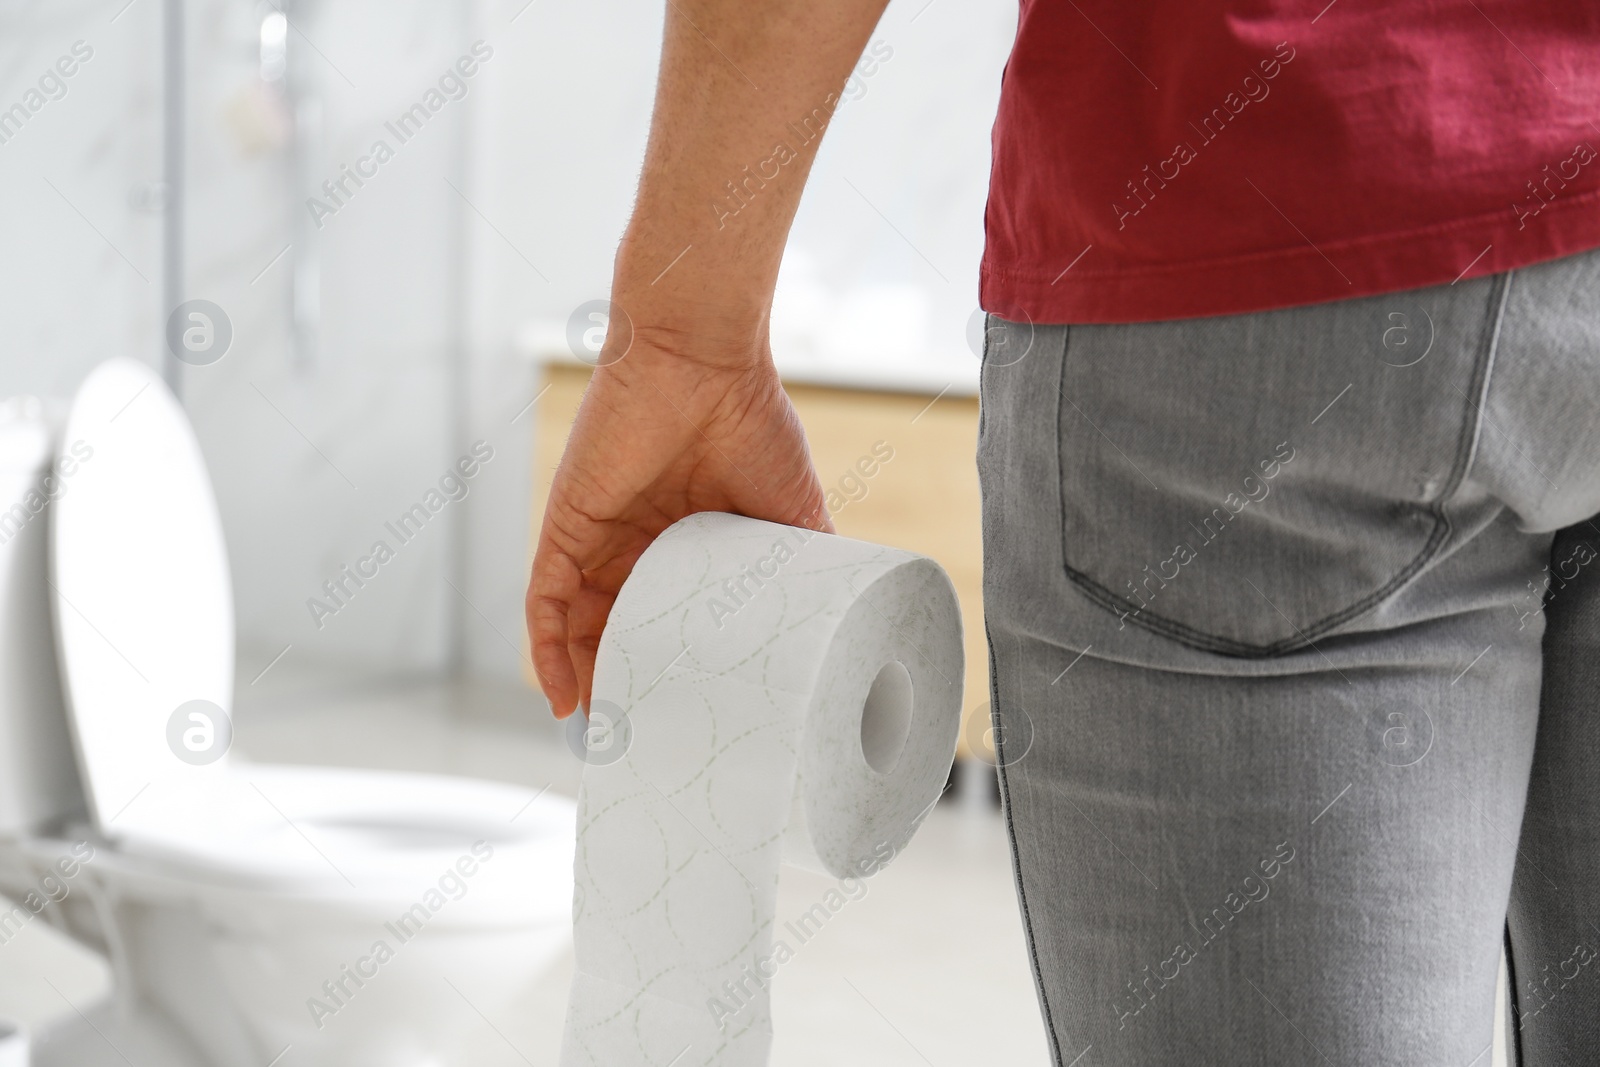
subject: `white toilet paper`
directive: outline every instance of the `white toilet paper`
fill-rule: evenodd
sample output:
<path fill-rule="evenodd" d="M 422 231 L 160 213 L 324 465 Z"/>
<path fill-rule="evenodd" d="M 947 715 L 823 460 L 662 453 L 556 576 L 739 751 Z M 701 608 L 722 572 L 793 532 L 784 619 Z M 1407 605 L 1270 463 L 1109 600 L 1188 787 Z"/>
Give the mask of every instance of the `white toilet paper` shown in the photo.
<path fill-rule="evenodd" d="M 844 879 L 870 876 L 902 848 L 941 792 L 954 754 L 962 693 L 963 649 L 957 600 L 946 574 L 928 558 L 871 544 L 725 514 L 702 513 L 673 525 L 642 555 L 615 603 L 598 652 L 590 726 L 625 714 L 609 756 L 596 752 L 585 767 L 580 795 L 574 907 L 576 962 L 561 1056 L 561 1067 L 759 1067 L 767 1062 L 771 1038 L 769 995 L 772 977 L 798 944 L 789 930 L 773 946 L 779 862 L 799 863 Z"/>

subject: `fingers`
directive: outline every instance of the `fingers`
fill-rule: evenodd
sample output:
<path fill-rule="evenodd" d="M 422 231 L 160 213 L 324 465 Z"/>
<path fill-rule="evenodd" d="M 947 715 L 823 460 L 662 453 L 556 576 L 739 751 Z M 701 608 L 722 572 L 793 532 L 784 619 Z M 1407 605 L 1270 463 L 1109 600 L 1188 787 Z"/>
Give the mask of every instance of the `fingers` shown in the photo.
<path fill-rule="evenodd" d="M 532 571 L 526 604 L 532 661 L 541 686 L 556 718 L 565 718 L 577 708 L 587 708 L 591 698 L 595 660 L 604 626 L 617 594 L 637 560 L 659 529 L 654 525 L 643 528 L 618 520 L 603 522 L 578 517 L 553 502 L 541 533 Z"/>
<path fill-rule="evenodd" d="M 555 547 L 543 532 L 536 553 L 525 605 L 532 663 L 541 688 L 556 718 L 563 719 L 572 714 L 580 701 L 577 674 L 568 650 L 569 608 L 581 586 L 581 574 L 575 561 Z"/>
<path fill-rule="evenodd" d="M 608 558 L 601 564 L 583 570 L 581 587 L 567 608 L 567 649 L 576 677 L 580 706 L 587 709 L 591 702 L 594 670 L 599 644 L 607 621 L 618 594 L 644 550 L 660 530 L 655 526 L 640 528 L 618 523 L 613 526 L 605 546 Z"/>
<path fill-rule="evenodd" d="M 815 500 L 803 510 L 800 516 L 791 521 L 791 525 L 824 533 L 836 533 L 836 529 L 827 508 L 821 490 L 817 489 L 812 495 Z"/>
<path fill-rule="evenodd" d="M 594 668 L 601 636 L 615 597 L 594 591 L 586 591 L 571 608 L 568 615 L 568 631 L 567 652 L 575 673 L 580 705 L 586 709 L 590 707 L 592 696 Z"/>
<path fill-rule="evenodd" d="M 802 453 L 793 476 L 793 482 L 796 486 L 794 501 L 787 515 L 772 515 L 773 520 L 802 528 L 831 534 L 836 532 L 817 473 L 808 456 Z"/>

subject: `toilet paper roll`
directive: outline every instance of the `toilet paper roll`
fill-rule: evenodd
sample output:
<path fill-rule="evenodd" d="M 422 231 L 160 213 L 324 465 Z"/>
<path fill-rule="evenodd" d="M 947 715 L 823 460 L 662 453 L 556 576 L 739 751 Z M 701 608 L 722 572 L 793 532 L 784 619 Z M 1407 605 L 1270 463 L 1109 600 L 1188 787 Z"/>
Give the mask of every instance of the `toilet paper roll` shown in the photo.
<path fill-rule="evenodd" d="M 579 801 L 574 910 L 576 962 L 561 1053 L 561 1067 L 758 1067 L 767 1063 L 771 1040 L 770 992 L 774 977 L 801 942 L 788 925 L 774 938 L 780 862 L 797 863 L 836 877 L 847 890 L 886 865 L 904 846 L 943 790 L 956 746 L 962 689 L 963 649 L 958 605 L 950 581 L 936 562 L 904 551 L 725 514 L 701 513 L 673 525 L 641 556 L 613 608 L 599 648 L 589 723 L 591 738 L 604 731 L 585 766 Z"/>

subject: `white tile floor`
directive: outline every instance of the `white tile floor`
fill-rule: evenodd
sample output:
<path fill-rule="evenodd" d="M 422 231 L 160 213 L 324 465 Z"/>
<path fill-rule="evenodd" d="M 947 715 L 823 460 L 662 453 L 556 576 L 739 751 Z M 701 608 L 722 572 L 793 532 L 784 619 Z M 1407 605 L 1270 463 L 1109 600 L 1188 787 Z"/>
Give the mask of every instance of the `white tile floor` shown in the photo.
<path fill-rule="evenodd" d="M 774 1067 L 871 1064 L 875 1067 L 950 1067 L 978 1063 L 1044 1067 L 1049 1061 L 1025 954 L 999 814 L 941 803 L 893 866 L 869 882 L 866 895 L 849 903 L 783 967 L 774 983 Z M 517 690 L 407 682 L 380 684 L 293 669 L 285 662 L 241 695 L 236 714 L 236 753 L 252 760 L 397 768 L 471 775 L 541 786 L 574 796 L 581 768 L 534 696 Z M 0 1013 L 37 1027 L 69 1009 L 62 996 L 82 1007 L 105 989 L 102 965 L 40 925 L 0 948 Z M 556 968 L 523 994 L 520 1009 L 502 1013 L 481 1028 L 456 1067 L 544 1067 L 556 1064 L 571 958 L 569 951 Z M 778 908 L 780 922 L 795 918 L 818 901 L 832 880 L 797 869 L 785 869 Z"/>

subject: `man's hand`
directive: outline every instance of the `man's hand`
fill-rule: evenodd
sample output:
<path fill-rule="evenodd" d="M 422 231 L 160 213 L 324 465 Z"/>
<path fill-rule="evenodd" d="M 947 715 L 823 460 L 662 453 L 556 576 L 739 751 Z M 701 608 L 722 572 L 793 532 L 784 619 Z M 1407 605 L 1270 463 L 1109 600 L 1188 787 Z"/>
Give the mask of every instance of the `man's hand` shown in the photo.
<path fill-rule="evenodd" d="M 783 248 L 820 140 L 840 101 L 840 92 L 888 0 L 668 0 L 659 85 L 637 202 L 616 261 L 611 300 L 632 319 L 627 338 L 608 338 L 552 486 L 526 599 L 533 664 L 558 719 L 588 704 L 598 643 L 612 602 L 640 554 L 670 524 L 697 511 L 718 510 L 827 531 L 831 528 L 799 423 L 773 369 L 766 330 Z"/>
<path fill-rule="evenodd" d="M 801 427 L 767 357 L 719 365 L 660 351 L 638 340 L 624 360 L 599 368 L 585 396 L 553 484 L 538 543 L 526 605 L 533 660 L 542 687 L 558 719 L 588 705 L 598 642 L 613 601 L 638 557 L 661 531 L 683 517 L 702 511 L 724 511 L 825 531 L 832 531 Z"/>

